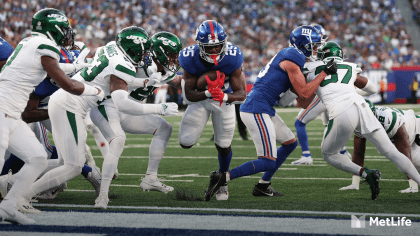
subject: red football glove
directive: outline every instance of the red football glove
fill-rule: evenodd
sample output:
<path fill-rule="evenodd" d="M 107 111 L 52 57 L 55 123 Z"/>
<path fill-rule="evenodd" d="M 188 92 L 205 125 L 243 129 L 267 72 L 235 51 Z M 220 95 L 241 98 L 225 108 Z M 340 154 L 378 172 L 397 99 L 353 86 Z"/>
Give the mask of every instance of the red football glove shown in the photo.
<path fill-rule="evenodd" d="M 220 88 L 213 88 L 208 90 L 211 94 L 214 101 L 218 101 L 220 102 L 220 106 L 222 105 L 225 94 Z"/>
<path fill-rule="evenodd" d="M 216 80 L 212 81 L 210 79 L 206 74 L 205 78 L 206 80 L 208 85 L 208 89 L 218 88 L 222 88 L 224 84 L 225 79 L 225 75 L 224 73 L 220 73 L 220 71 L 217 71 L 217 76 Z"/>

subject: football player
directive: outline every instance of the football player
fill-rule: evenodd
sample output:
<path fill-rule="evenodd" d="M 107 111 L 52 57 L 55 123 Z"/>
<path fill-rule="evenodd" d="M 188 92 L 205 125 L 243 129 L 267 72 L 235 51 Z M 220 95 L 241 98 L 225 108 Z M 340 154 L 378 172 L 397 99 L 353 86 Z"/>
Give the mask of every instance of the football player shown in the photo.
<path fill-rule="evenodd" d="M 73 78 L 86 84 L 98 87 L 102 91 L 104 91 L 105 97 L 78 97 L 60 89 L 51 96 L 48 113 L 51 121 L 53 138 L 60 156 L 64 161 L 64 165 L 51 170 L 34 183 L 23 195 L 25 201 L 22 201 L 23 208 L 29 208 L 29 200 L 38 193 L 63 183 L 75 177 L 80 174 L 86 160 L 85 154 L 86 134 L 84 119 L 90 109 L 96 107 L 105 100 L 112 98 L 114 104 L 118 111 L 132 115 L 153 114 L 169 115 L 178 113 L 176 104 L 139 104 L 129 99 L 129 91 L 145 82 L 136 78 L 136 66 L 144 66 L 151 46 L 150 38 L 141 27 L 132 26 L 123 29 L 116 35 L 116 41 L 111 41 L 106 45 L 97 49 L 90 68 L 85 68 L 78 72 Z M 104 162 L 118 158 L 124 148 L 125 132 L 117 134 L 115 138 L 109 142 L 109 149 L 104 158 Z M 101 180 L 101 184 L 110 184 L 116 165 L 110 166 L 111 172 L 104 168 L 104 172 L 112 173 L 111 178 Z"/>
<path fill-rule="evenodd" d="M 334 42 L 329 42 L 319 50 L 318 56 L 322 61 L 314 62 L 307 68 L 311 71 L 306 80 L 312 81 L 326 66 L 330 61 L 337 60 L 337 72 L 328 77 L 321 83 L 316 92 L 317 96 L 322 100 L 327 109 L 329 117 L 329 122 L 324 134 L 323 140 L 321 146 L 322 154 L 325 161 L 338 169 L 358 175 L 366 179 L 370 186 L 371 192 L 371 199 L 374 200 L 378 197 L 380 191 L 379 187 L 380 171 L 364 168 L 352 162 L 346 155 L 340 154 L 340 149 L 351 137 L 354 131 L 359 133 L 373 144 L 379 152 L 390 160 L 403 172 L 419 184 L 420 176 L 416 169 L 409 159 L 403 154 L 399 152 L 389 139 L 384 139 L 386 132 L 378 120 L 371 111 L 368 105 L 361 95 L 356 92 L 355 86 L 366 91 L 370 90 L 372 94 L 377 91 L 376 86 L 373 90 L 365 87 L 370 85 L 367 78 L 360 75 L 361 68 L 356 64 L 343 61 L 343 52 L 340 46 Z"/>
<path fill-rule="evenodd" d="M 60 46 L 65 46 L 71 38 L 72 32 L 68 19 L 61 11 L 55 9 L 47 8 L 36 12 L 32 19 L 32 31 L 31 36 L 22 40 L 17 46 L 3 67 L 0 76 L 0 122 L 1 144 L 0 151 L 0 167 L 3 167 L 5 152 L 7 148 L 13 153 L 21 158 L 25 163 L 18 175 L 14 184 L 5 198 L 0 204 L 0 219 L 20 224 L 32 224 L 36 222 L 17 211 L 16 205 L 22 195 L 45 168 L 47 164 L 47 155 L 43 147 L 30 129 L 20 117 L 26 106 L 31 92 L 44 79 L 48 73 L 51 77 L 62 89 L 70 92 L 75 95 L 81 95 L 85 97 L 95 97 L 99 94 L 104 94 L 101 90 L 75 80 L 71 80 L 59 66 L 58 62 L 60 57 Z M 74 63 L 67 66 L 75 71 L 87 65 L 84 63 Z"/>
<path fill-rule="evenodd" d="M 384 128 L 389 138 L 398 150 L 409 158 L 417 169 L 420 170 L 420 134 L 420 117 L 415 114 L 413 110 L 402 110 L 381 106 L 375 106 L 368 100 L 366 100 L 375 116 Z M 355 132 L 354 142 L 353 162 L 361 166 L 364 166 L 364 156 L 366 144 L 366 138 Z M 418 184 L 409 177 L 409 188 L 399 191 L 402 193 L 413 193 L 418 192 Z M 341 188 L 340 190 L 354 189 L 359 190 L 360 176 L 356 175 L 353 175 L 353 180 L 351 185 Z"/>
<path fill-rule="evenodd" d="M 318 86 L 328 74 L 333 74 L 336 72 L 335 63 L 331 62 L 321 71 L 319 76 L 313 81 L 309 83 L 306 82 L 302 71 L 306 58 L 313 57 L 323 42 L 322 37 L 319 31 L 310 26 L 301 26 L 293 30 L 290 36 L 290 46 L 278 52 L 260 72 L 255 83 L 244 104 L 242 104 L 240 110 L 241 117 L 248 129 L 257 151 L 258 160 L 247 162 L 233 169 L 223 173 L 217 172 L 212 172 L 209 186 L 206 191 L 205 196 L 205 200 L 209 200 L 221 185 L 239 177 L 250 175 L 261 172 L 266 172 L 255 186 L 253 192 L 253 196 L 283 196 L 283 194 L 275 191 L 270 185 L 270 180 L 276 171 L 290 154 L 297 147 L 297 141 L 292 132 L 285 124 L 279 115 L 275 111 L 274 107 L 278 102 L 280 94 L 293 87 L 299 95 L 307 99 L 313 99 L 313 94 Z M 276 147 L 276 141 L 282 145 L 278 150 Z"/>
<path fill-rule="evenodd" d="M 97 125 L 107 141 L 123 138 L 122 143 L 126 142 L 124 133 L 137 134 L 145 134 L 154 135 L 149 150 L 149 161 L 146 175 L 141 182 L 140 187 L 143 191 L 159 191 L 165 193 L 172 192 L 174 188 L 161 183 L 157 177 L 158 168 L 163 156 L 168 142 L 172 133 L 172 126 L 161 117 L 156 115 L 144 115 L 132 113 L 124 113 L 118 110 L 114 104 L 113 99 L 109 99 L 103 103 L 98 107 L 93 108 L 90 113 L 92 121 Z M 168 83 L 172 83 L 176 78 L 176 73 L 180 68 L 178 60 L 178 55 L 182 48 L 182 44 L 177 36 L 168 32 L 159 32 L 151 37 L 152 47 L 151 66 L 140 68 L 135 77 L 148 79 L 146 86 L 142 86 L 133 90 L 130 94 L 131 100 L 140 102 L 144 100 L 158 88 Z M 109 202 L 108 193 L 113 171 L 118 165 L 119 156 L 114 156 L 114 159 L 105 159 L 102 168 L 102 181 L 100 194 L 95 203 L 95 208 L 106 209 Z M 122 152 L 123 145 L 116 150 L 109 149 L 109 152 Z"/>
<path fill-rule="evenodd" d="M 2 68 L 13 51 L 13 47 L 6 41 L 2 38 L 0 36 L 0 70 L 1 72 Z"/>
<path fill-rule="evenodd" d="M 195 40 L 197 44 L 186 48 L 182 50 L 179 56 L 179 60 L 184 72 L 181 83 L 183 92 L 183 97 L 189 105 L 182 119 L 179 131 L 179 142 L 182 148 L 188 149 L 192 147 L 201 135 L 210 115 L 212 115 L 212 119 L 215 145 L 218 152 L 219 168 L 219 172 L 223 173 L 228 170 L 232 156 L 231 144 L 235 128 L 235 103 L 242 103 L 246 97 L 246 82 L 242 73 L 243 55 L 242 51 L 236 46 L 227 44 L 227 36 L 224 28 L 217 22 L 213 20 L 206 20 L 200 24 L 196 31 Z M 197 91 L 196 88 L 197 79 L 206 72 L 212 70 L 217 70 L 224 73 L 226 77 L 218 77 L 217 81 L 224 85 L 213 89 L 209 83 L 207 91 Z M 221 187 L 216 196 L 217 200 L 227 200 L 229 195 L 227 185 Z"/>

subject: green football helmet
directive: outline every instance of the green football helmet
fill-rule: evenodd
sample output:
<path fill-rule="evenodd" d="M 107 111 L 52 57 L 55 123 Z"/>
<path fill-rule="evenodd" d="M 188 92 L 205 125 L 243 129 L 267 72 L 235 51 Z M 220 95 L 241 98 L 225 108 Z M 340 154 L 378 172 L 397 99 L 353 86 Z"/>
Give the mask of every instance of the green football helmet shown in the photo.
<path fill-rule="evenodd" d="M 370 100 L 366 99 L 365 100 L 369 106 L 369 108 L 373 111 L 371 112 L 375 113 L 375 106 L 374 105 Z"/>
<path fill-rule="evenodd" d="M 60 46 L 66 46 L 72 44 L 73 36 L 73 32 L 68 19 L 65 14 L 60 11 L 56 9 L 51 8 L 47 8 L 39 11 L 35 13 L 32 19 L 32 32 L 35 32 L 43 34 Z"/>
<path fill-rule="evenodd" d="M 318 50 L 317 56 L 319 60 L 323 60 L 328 58 L 331 59 L 335 58 L 343 60 L 344 56 L 343 50 L 339 44 L 335 42 L 327 42 L 323 47 Z"/>
<path fill-rule="evenodd" d="M 140 27 L 135 26 L 131 26 L 123 29 L 117 34 L 116 39 L 116 43 L 119 48 L 128 58 L 133 64 L 139 67 L 146 67 L 151 65 L 151 58 L 150 53 L 152 45 L 152 42 L 148 34 L 145 30 Z"/>
<path fill-rule="evenodd" d="M 175 35 L 169 32 L 164 31 L 154 34 L 151 38 L 153 44 L 153 48 L 152 53 L 153 55 L 163 67 L 172 72 L 175 73 L 180 69 L 180 64 L 178 58 L 179 53 L 182 49 L 182 44 L 179 38 Z"/>

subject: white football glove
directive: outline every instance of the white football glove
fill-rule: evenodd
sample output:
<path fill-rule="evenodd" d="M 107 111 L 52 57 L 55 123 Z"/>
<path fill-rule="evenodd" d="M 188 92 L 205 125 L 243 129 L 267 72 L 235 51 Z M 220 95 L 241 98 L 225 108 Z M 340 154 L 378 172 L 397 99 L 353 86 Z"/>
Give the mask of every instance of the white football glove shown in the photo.
<path fill-rule="evenodd" d="M 165 116 L 174 116 L 178 114 L 178 106 L 177 104 L 173 102 L 168 102 L 170 103 L 165 103 L 161 104 L 162 106 L 160 113 L 160 115 Z"/>
<path fill-rule="evenodd" d="M 156 85 L 154 84 L 159 84 L 162 78 L 162 76 L 160 72 L 156 73 L 154 73 L 147 79 L 150 80 L 146 83 L 146 87 Z"/>
<path fill-rule="evenodd" d="M 100 93 L 96 95 L 98 99 L 98 101 L 102 101 L 103 100 L 105 96 L 104 91 L 100 88 L 96 86 L 92 86 L 95 88 L 101 91 L 100 92 Z"/>
<path fill-rule="evenodd" d="M 94 64 L 87 63 L 86 60 L 85 61 L 87 55 L 89 54 L 90 50 L 91 49 L 85 48 L 86 49 L 82 50 L 78 57 L 73 63 L 73 64 L 75 68 L 75 72 L 76 72 L 86 67 L 92 67 L 93 65 Z"/>

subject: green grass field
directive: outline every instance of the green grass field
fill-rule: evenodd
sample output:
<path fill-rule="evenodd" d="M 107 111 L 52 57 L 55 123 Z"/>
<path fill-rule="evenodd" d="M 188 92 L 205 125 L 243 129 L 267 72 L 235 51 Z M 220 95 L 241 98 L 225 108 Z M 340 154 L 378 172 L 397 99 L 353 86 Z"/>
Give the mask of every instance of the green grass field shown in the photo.
<path fill-rule="evenodd" d="M 118 179 L 113 180 L 110 190 L 111 201 L 108 206 L 125 206 L 201 208 L 244 209 L 275 210 L 316 211 L 322 211 L 321 215 L 328 215 L 328 212 L 349 212 L 403 214 L 414 214 L 418 213 L 417 205 L 420 201 L 420 194 L 402 194 L 398 191 L 408 187 L 406 176 L 399 171 L 394 164 L 380 155 L 368 141 L 365 166 L 369 168 L 379 169 L 382 173 L 382 180 L 380 184 L 381 192 L 376 202 L 370 199 L 371 193 L 367 184 L 361 184 L 359 191 L 353 190 L 341 191 L 337 189 L 351 184 L 351 174 L 340 171 L 327 164 L 322 158 L 320 148 L 324 127 L 320 119 L 316 119 L 307 125 L 309 144 L 314 160 L 314 166 L 293 166 L 289 164 L 301 156 L 300 146 L 291 154 L 272 179 L 272 187 L 287 195 L 283 197 L 263 198 L 253 197 L 251 193 L 262 174 L 236 179 L 229 183 L 229 191 L 230 195 L 228 201 L 216 201 L 214 196 L 210 202 L 198 201 L 177 201 L 174 193 L 165 194 L 158 192 L 144 192 L 138 187 L 146 171 L 148 162 L 148 151 L 152 136 L 148 135 L 127 135 L 126 147 L 120 159 L 118 169 L 120 174 Z M 178 143 L 178 131 L 182 116 L 165 118 L 173 125 L 173 133 L 168 145 L 165 156 L 160 165 L 159 176 L 165 184 L 172 186 L 176 189 L 182 189 L 195 192 L 200 196 L 204 196 L 204 191 L 208 185 L 210 171 L 218 170 L 217 152 L 211 139 L 212 133 L 211 121 L 208 123 L 201 137 L 192 149 L 182 149 Z M 81 177 L 77 178 L 68 182 L 68 189 L 53 200 L 40 200 L 39 203 L 86 205 L 93 205 L 96 196 L 90 183 Z M 245 162 L 256 158 L 256 152 L 252 140 L 243 141 L 236 131 L 232 144 L 233 156 L 230 168 L 233 168 Z M 294 123 L 299 109 L 289 109 L 279 111 L 280 115 L 291 129 L 295 132 Z M 91 147 L 97 165 L 101 168 L 103 160 L 92 136 L 88 136 L 88 143 Z M 346 145 L 351 154 L 353 149 L 352 139 Z M 416 113 L 420 112 L 420 108 L 415 108 Z"/>

